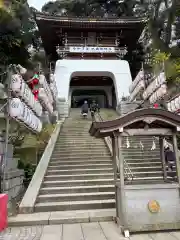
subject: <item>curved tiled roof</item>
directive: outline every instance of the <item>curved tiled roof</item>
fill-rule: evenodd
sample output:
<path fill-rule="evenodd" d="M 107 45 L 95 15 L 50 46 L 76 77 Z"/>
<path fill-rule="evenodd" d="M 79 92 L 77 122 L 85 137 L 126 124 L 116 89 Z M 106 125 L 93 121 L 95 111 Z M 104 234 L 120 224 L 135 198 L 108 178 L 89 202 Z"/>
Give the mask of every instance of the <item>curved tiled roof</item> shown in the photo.
<path fill-rule="evenodd" d="M 114 120 L 101 122 L 93 122 L 90 128 L 89 133 L 93 136 L 101 137 L 100 131 L 104 130 L 108 130 L 106 131 L 109 132 L 109 135 L 114 131 L 124 127 L 128 128 L 128 125 L 130 125 L 134 123 L 138 123 L 139 121 L 143 121 L 143 119 L 148 118 L 152 118 L 155 120 L 153 121 L 158 121 L 167 126 L 167 124 L 172 128 L 176 127 L 180 127 L 180 116 L 169 111 L 161 109 L 147 108 L 145 109 L 141 109 L 133 111 L 129 113 Z"/>
<path fill-rule="evenodd" d="M 87 17 L 83 17 L 65 16 L 54 15 L 44 12 L 38 12 L 34 14 L 37 21 L 39 20 L 60 21 L 64 22 L 62 21 L 68 22 L 66 21 L 73 22 L 89 22 L 106 23 L 108 22 L 112 24 L 125 24 L 138 23 L 142 23 L 146 22 L 146 19 L 142 18 L 132 17 L 106 17 L 108 18 L 100 17 L 90 17 L 92 16 Z"/>

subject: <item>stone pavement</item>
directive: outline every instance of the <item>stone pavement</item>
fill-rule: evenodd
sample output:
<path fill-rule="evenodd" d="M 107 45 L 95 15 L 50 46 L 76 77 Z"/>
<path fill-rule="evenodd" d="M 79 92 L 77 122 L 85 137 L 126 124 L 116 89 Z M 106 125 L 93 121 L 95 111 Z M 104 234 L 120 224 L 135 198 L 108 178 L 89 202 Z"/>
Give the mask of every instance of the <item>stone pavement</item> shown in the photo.
<path fill-rule="evenodd" d="M 0 240 L 125 240 L 125 239 L 116 226 L 114 222 L 92 222 L 94 223 L 71 224 L 55 225 L 37 226 L 27 227 L 9 228 L 4 232 L 0 234 Z M 163 232 L 161 233 L 157 233 L 141 234 L 131 235 L 129 240 L 180 240 L 180 232 Z"/>

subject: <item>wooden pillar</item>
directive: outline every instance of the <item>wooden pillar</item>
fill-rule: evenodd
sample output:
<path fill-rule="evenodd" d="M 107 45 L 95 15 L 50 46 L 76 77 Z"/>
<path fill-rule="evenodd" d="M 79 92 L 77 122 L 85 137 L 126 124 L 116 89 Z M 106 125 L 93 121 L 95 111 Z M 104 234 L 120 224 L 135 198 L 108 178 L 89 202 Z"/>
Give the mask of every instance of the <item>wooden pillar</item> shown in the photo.
<path fill-rule="evenodd" d="M 118 188 L 118 194 L 121 196 L 118 196 L 118 198 L 120 201 L 118 204 L 118 205 L 120 209 L 121 216 L 119 216 L 121 224 L 124 229 L 126 229 L 127 224 L 126 217 L 126 199 L 125 194 L 124 177 L 124 159 L 122 153 L 122 137 L 119 133 L 118 140 L 118 154 L 119 166 L 120 182 Z"/>
<path fill-rule="evenodd" d="M 118 163 L 119 167 L 120 181 L 120 183 L 121 187 L 124 188 L 124 161 L 122 153 L 122 137 L 120 134 L 118 137 L 118 155 L 119 165 Z"/>
<path fill-rule="evenodd" d="M 160 136 L 159 139 L 160 150 L 160 154 L 163 170 L 163 172 L 164 180 L 167 181 L 167 173 L 166 164 L 164 150 L 164 144 L 163 137 Z"/>
<path fill-rule="evenodd" d="M 116 182 L 117 178 L 118 169 L 117 162 L 117 149 L 118 151 L 117 146 L 117 138 L 118 137 L 114 136 L 112 138 L 112 149 L 113 163 L 114 175 L 114 179 Z"/>
<path fill-rule="evenodd" d="M 174 152 L 176 160 L 176 167 L 178 180 L 179 186 L 180 184 L 180 164 L 178 151 L 177 140 L 176 133 L 173 133 L 173 144 Z"/>
<path fill-rule="evenodd" d="M 117 138 L 118 137 L 114 136 L 110 139 L 112 139 L 112 148 L 113 164 L 114 177 L 115 187 L 115 201 L 116 213 L 116 217 L 119 217 L 118 199 L 118 186 L 116 185 L 117 181 L 118 166 L 117 165 L 117 149 L 118 151 L 117 146 Z"/>

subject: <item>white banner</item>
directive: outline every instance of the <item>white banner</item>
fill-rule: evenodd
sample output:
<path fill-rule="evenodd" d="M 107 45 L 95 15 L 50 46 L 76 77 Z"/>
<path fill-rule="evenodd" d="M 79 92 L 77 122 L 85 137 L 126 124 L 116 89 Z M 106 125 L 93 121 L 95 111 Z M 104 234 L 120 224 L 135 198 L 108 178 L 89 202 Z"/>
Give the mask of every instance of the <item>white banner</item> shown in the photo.
<path fill-rule="evenodd" d="M 71 47 L 70 46 L 69 51 L 73 53 L 73 52 L 76 53 L 115 53 L 115 48 L 113 47 Z"/>

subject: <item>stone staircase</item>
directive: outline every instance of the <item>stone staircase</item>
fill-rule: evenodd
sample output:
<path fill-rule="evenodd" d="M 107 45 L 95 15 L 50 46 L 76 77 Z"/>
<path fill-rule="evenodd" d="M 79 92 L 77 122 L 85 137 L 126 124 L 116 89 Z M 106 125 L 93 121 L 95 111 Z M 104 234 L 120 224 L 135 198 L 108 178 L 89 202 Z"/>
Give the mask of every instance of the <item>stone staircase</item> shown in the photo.
<path fill-rule="evenodd" d="M 109 209 L 115 207 L 115 193 L 113 183 L 113 169 L 111 157 L 103 140 L 94 138 L 89 135 L 89 130 L 91 122 L 91 118 L 87 119 L 82 119 L 80 116 L 80 110 L 73 110 L 68 119 L 66 119 L 57 141 L 43 182 L 35 205 L 35 212 L 61 211 L 99 209 Z"/>

